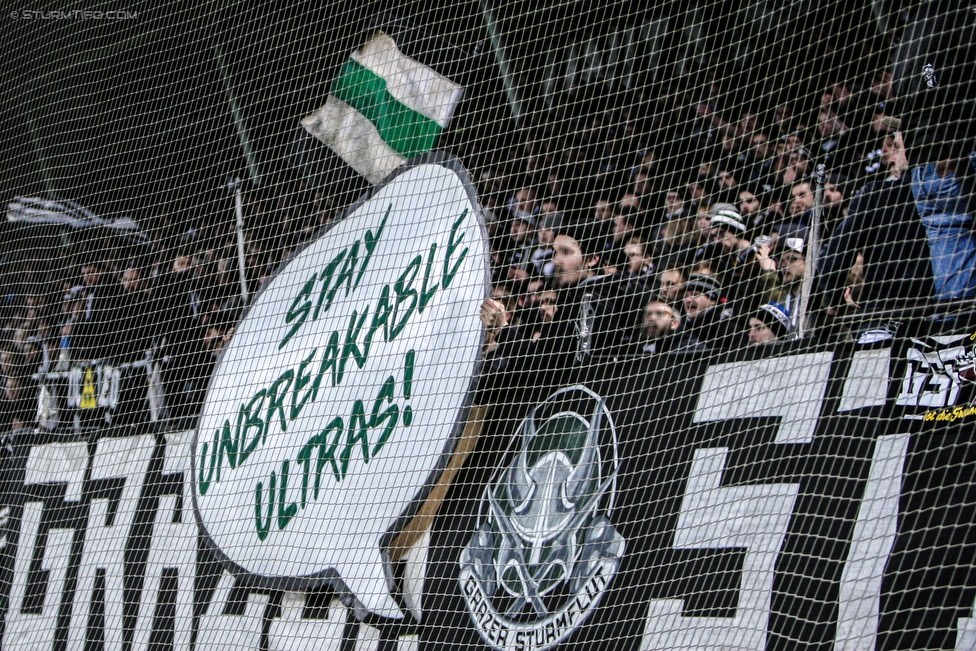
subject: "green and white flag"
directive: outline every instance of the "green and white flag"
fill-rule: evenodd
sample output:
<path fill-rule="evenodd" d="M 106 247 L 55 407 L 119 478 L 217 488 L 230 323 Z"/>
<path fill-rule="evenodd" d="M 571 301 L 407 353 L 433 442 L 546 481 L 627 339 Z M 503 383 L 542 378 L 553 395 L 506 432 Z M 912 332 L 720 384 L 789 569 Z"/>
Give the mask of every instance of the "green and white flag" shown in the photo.
<path fill-rule="evenodd" d="M 463 92 L 463 88 L 429 67 L 403 54 L 390 36 L 379 30 L 366 44 L 352 53 L 333 82 L 325 106 L 300 121 L 306 131 L 329 147 L 348 164 L 373 184 L 378 183 L 410 157 L 430 151 L 434 148 L 441 132 L 446 129 Z"/>

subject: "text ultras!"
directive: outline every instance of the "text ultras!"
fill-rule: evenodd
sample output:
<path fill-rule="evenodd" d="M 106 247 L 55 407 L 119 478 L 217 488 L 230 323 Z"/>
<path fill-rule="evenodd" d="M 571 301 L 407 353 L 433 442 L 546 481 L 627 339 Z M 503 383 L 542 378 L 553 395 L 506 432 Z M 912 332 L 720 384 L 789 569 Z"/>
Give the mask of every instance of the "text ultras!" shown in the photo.
<path fill-rule="evenodd" d="M 353 367 L 363 368 L 377 342 L 394 342 L 414 315 L 423 313 L 437 293 L 449 288 L 469 250 L 461 247 L 465 235 L 458 231 L 466 216 L 466 209 L 452 225 L 447 245 L 440 252 L 435 241 L 407 264 L 394 282 L 385 285 L 374 305 L 366 304 L 352 311 L 345 329 L 330 332 L 324 345 L 312 349 L 297 366 L 286 370 L 239 406 L 234 420 L 227 418 L 200 447 L 198 491 L 205 496 L 213 484 L 221 481 L 222 474 L 240 467 L 265 441 L 274 428 L 284 433 L 308 405 L 314 403 L 328 385 L 339 386 Z M 258 482 L 254 491 L 255 532 L 263 542 L 275 526 L 282 531 L 296 515 L 319 497 L 324 475 L 341 484 L 354 460 L 367 464 L 380 453 L 398 425 L 409 428 L 414 418 L 410 404 L 416 353 L 412 348 L 403 356 L 401 381 L 391 373 L 372 395 L 354 400 L 346 413 L 332 416 L 325 428 L 308 438 L 294 459 L 284 458 L 266 481 Z M 312 274 L 294 297 L 283 319 L 290 327 L 276 347 L 282 348 L 310 321 L 314 321 L 329 311 L 341 291 L 346 298 L 360 285 L 385 228 L 392 204 L 375 232 L 367 230 L 363 237 L 339 252 L 319 271 Z M 296 493 L 288 499 L 289 484 Z"/>

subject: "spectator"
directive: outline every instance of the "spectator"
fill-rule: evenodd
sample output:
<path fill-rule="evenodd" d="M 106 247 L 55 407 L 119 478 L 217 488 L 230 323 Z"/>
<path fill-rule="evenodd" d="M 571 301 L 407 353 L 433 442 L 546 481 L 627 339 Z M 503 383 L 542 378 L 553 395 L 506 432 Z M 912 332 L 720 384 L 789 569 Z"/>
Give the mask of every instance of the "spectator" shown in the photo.
<path fill-rule="evenodd" d="M 775 301 L 783 306 L 784 310 L 791 315 L 791 323 L 796 328 L 802 287 L 806 266 L 806 261 L 804 249 L 806 243 L 800 238 L 785 238 L 783 250 L 779 258 L 778 269 L 779 286 L 774 293 Z"/>
<path fill-rule="evenodd" d="M 912 190 L 907 173 L 908 165 L 900 133 L 895 133 L 896 162 L 888 179 L 867 184 L 852 198 L 849 213 L 826 242 L 817 282 L 827 308 L 833 312 L 847 307 L 860 308 L 849 290 L 848 277 L 859 254 L 863 257 L 864 293 L 860 303 L 870 312 L 892 308 L 903 302 L 931 297 L 934 291 L 928 241 L 912 200 Z"/>
<path fill-rule="evenodd" d="M 846 170 L 849 155 L 847 141 L 848 127 L 838 115 L 829 107 L 823 107 L 819 113 L 816 128 L 817 139 L 812 146 L 812 157 L 832 171 Z"/>
<path fill-rule="evenodd" d="M 503 259 L 503 265 L 506 280 L 519 282 L 524 281 L 530 274 L 530 269 L 535 242 L 535 218 L 524 211 L 517 211 L 508 222 L 508 242 Z"/>
<path fill-rule="evenodd" d="M 12 347 L 3 349 L 4 365 L 3 383 L 0 387 L 0 434 L 30 427 L 35 420 L 37 401 L 36 385 L 30 380 L 31 372 L 24 354 Z"/>
<path fill-rule="evenodd" d="M 709 241 L 711 230 L 711 219 L 715 210 L 713 202 L 708 201 L 703 201 L 697 205 L 695 217 L 695 229 L 697 233 L 699 241 L 703 243 Z"/>
<path fill-rule="evenodd" d="M 859 185 L 872 180 L 882 179 L 887 176 L 888 161 L 884 160 L 885 146 L 891 134 L 890 117 L 887 113 L 884 105 L 879 104 L 871 107 L 869 122 L 851 152 L 851 161 L 847 168 L 846 173 L 857 181 Z"/>
<path fill-rule="evenodd" d="M 824 234 L 829 235 L 840 221 L 847 215 L 849 200 L 848 192 L 849 178 L 835 171 L 827 176 L 823 190 L 823 197 L 822 230 Z"/>
<path fill-rule="evenodd" d="M 792 320 L 789 309 L 777 303 L 769 303 L 761 306 L 748 320 L 748 345 L 752 346 L 777 342 L 787 339 L 793 330 Z"/>
<path fill-rule="evenodd" d="M 213 315 L 202 331 L 201 345 L 192 351 L 193 359 L 189 361 L 186 386 L 184 390 L 186 394 L 186 413 L 191 414 L 198 413 L 204 402 L 208 381 L 219 359 L 221 353 L 232 335 L 237 316 L 234 312 L 221 311 Z"/>
<path fill-rule="evenodd" d="M 164 344 L 163 351 L 168 360 L 164 367 L 163 379 L 168 403 L 172 416 L 178 418 L 190 416 L 193 403 L 192 387 L 193 371 L 201 342 L 199 315 L 201 302 L 194 271 L 195 263 L 192 246 L 185 244 L 177 249 L 168 270 L 161 275 L 158 281 L 153 307 L 154 313 L 161 316 L 156 329 L 158 337 Z"/>
<path fill-rule="evenodd" d="M 719 245 L 724 252 L 730 254 L 737 254 L 749 247 L 749 242 L 745 237 L 747 227 L 743 217 L 732 204 L 715 204 L 710 221 L 709 237 L 711 242 Z"/>
<path fill-rule="evenodd" d="M 548 330 L 555 321 L 558 310 L 558 292 L 546 283 L 536 293 L 531 303 L 531 311 L 527 324 L 527 330 L 526 334 L 533 343 L 542 338 L 549 336 Z"/>
<path fill-rule="evenodd" d="M 146 350 L 151 347 L 150 299 L 145 287 L 141 269 L 134 263 L 129 263 L 123 271 L 120 278 L 121 293 L 118 300 L 119 304 L 117 360 L 121 362 L 133 362 L 143 358 Z"/>
<path fill-rule="evenodd" d="M 976 296 L 976 235 L 974 231 L 973 178 L 976 171 L 976 89 L 972 72 L 976 63 L 976 44 L 971 37 L 976 26 L 976 15 L 968 5 L 950 0 L 932 0 L 913 6 L 910 20 L 896 52 L 893 73 L 894 93 L 908 158 L 913 164 L 911 185 L 917 211 L 926 230 L 931 254 L 936 300 L 971 298 Z"/>
<path fill-rule="evenodd" d="M 689 351 L 700 347 L 695 340 L 680 331 L 681 321 L 676 309 L 669 303 L 654 295 L 647 302 L 643 312 L 642 335 L 638 343 L 638 352 L 642 354 L 664 354 L 684 350 Z"/>
<path fill-rule="evenodd" d="M 746 223 L 755 226 L 759 224 L 763 209 L 762 202 L 758 195 L 752 188 L 739 186 L 737 197 L 737 207 L 740 214 L 746 221 Z"/>
<path fill-rule="evenodd" d="M 768 133 L 757 133 L 752 135 L 748 156 L 741 164 L 747 168 L 746 178 L 750 183 L 763 183 L 772 176 L 775 158 Z"/>
<path fill-rule="evenodd" d="M 553 355 L 581 362 L 597 351 L 606 353 L 619 343 L 620 334 L 616 311 L 617 288 L 612 277 L 598 275 L 604 248 L 600 231 L 593 225 L 576 223 L 561 228 L 554 241 L 554 267 L 553 282 L 558 294 L 558 309 L 553 320 L 531 348 L 531 353 L 525 354 L 525 338 L 503 330 L 510 328 L 510 322 L 499 309 L 498 301 L 485 302 L 482 307 L 482 320 L 491 333 L 493 340 L 500 343 L 494 356 L 510 362 L 524 356 L 517 364 L 524 371 L 538 360 Z"/>
<path fill-rule="evenodd" d="M 531 261 L 535 269 L 536 274 L 548 277 L 554 273 L 554 266 L 552 261 L 553 253 L 553 245 L 557 231 L 561 227 L 563 220 L 562 213 L 552 212 L 541 217 L 537 234 L 538 247 L 532 252 Z"/>
<path fill-rule="evenodd" d="M 627 257 L 627 263 L 626 272 L 629 276 L 636 277 L 642 277 L 647 275 L 653 273 L 654 266 L 650 248 L 642 239 L 639 235 L 632 235 L 622 249 Z"/>
<path fill-rule="evenodd" d="M 617 193 L 606 189 L 603 189 L 594 194 L 592 206 L 593 206 L 593 221 L 597 223 L 608 223 L 612 221 L 617 205 Z"/>
<path fill-rule="evenodd" d="M 664 204 L 664 221 L 684 216 L 689 199 L 687 188 L 679 186 L 670 190 L 665 193 Z"/>
<path fill-rule="evenodd" d="M 658 296 L 669 304 L 676 308 L 680 306 L 683 298 L 685 276 L 681 267 L 671 265 L 662 269 L 658 275 L 657 280 L 657 288 Z"/>
<path fill-rule="evenodd" d="M 649 174 L 643 170 L 639 170 L 634 173 L 632 178 L 631 193 L 638 197 L 644 197 L 652 193 L 653 186 L 653 182 Z"/>
<path fill-rule="evenodd" d="M 667 220 L 659 228 L 650 230 L 654 238 L 652 245 L 654 257 L 660 258 L 684 255 L 688 255 L 697 249 L 701 241 L 701 237 L 698 231 L 693 217 L 683 215 Z"/>
<path fill-rule="evenodd" d="M 504 320 L 506 324 L 516 323 L 517 305 L 518 297 L 509 283 L 497 283 L 492 287 L 491 294 L 491 298 L 499 303 L 505 311 Z"/>
<path fill-rule="evenodd" d="M 81 270 L 83 286 L 79 299 L 83 304 L 83 309 L 74 324 L 71 333 L 72 353 L 77 360 L 108 360 L 120 352 L 117 347 L 119 342 L 121 309 L 122 310 L 121 287 L 117 282 L 112 282 L 110 272 L 106 270 L 108 263 L 98 259 L 91 259 L 82 263 Z"/>
<path fill-rule="evenodd" d="M 605 249 L 606 238 L 599 227 L 578 222 L 564 226 L 558 232 L 554 240 L 554 280 L 557 286 L 562 289 L 574 288 L 580 284 L 593 279 L 599 270 L 600 257 Z"/>
<path fill-rule="evenodd" d="M 773 123 L 778 136 L 784 137 L 795 130 L 796 126 L 795 122 L 793 105 L 788 102 L 781 102 L 774 108 Z"/>
<path fill-rule="evenodd" d="M 732 165 L 732 160 L 719 165 L 714 178 L 714 186 L 717 193 L 724 194 L 730 191 L 734 191 L 739 183 L 736 171 Z"/>
<path fill-rule="evenodd" d="M 810 220 L 809 214 L 812 210 L 814 206 L 814 197 L 813 184 L 806 180 L 800 180 L 792 185 L 790 189 L 790 201 L 788 211 L 789 220 L 809 224 Z"/>
<path fill-rule="evenodd" d="M 708 262 L 721 280 L 726 301 L 725 310 L 730 314 L 740 315 L 751 311 L 766 299 L 766 294 L 774 287 L 776 264 L 771 258 L 772 243 L 769 237 L 758 237 L 754 245 L 746 237 L 746 226 L 743 218 L 731 204 L 716 204 L 717 209 L 712 220 L 711 243 L 700 250 L 697 259 L 702 262 Z"/>
<path fill-rule="evenodd" d="M 613 214 L 616 215 L 618 210 L 630 210 L 634 212 L 640 212 L 643 208 L 641 197 L 631 192 L 627 192 L 622 195 L 616 206 Z"/>
<path fill-rule="evenodd" d="M 620 247 L 626 242 L 635 231 L 643 225 L 643 215 L 639 210 L 632 208 L 622 208 L 616 212 L 611 229 L 612 239 L 612 246 Z"/>
<path fill-rule="evenodd" d="M 23 354 L 10 340 L 0 340 L 0 387 L 7 378 L 16 375 L 18 369 L 23 360 Z"/>
<path fill-rule="evenodd" d="M 722 286 L 718 278 L 693 272 L 684 284 L 684 292 L 682 303 L 685 321 L 682 332 L 687 339 L 689 345 L 699 346 L 708 350 L 719 350 L 732 345 L 731 321 L 726 319 L 722 309 L 718 307 L 722 294 Z"/>

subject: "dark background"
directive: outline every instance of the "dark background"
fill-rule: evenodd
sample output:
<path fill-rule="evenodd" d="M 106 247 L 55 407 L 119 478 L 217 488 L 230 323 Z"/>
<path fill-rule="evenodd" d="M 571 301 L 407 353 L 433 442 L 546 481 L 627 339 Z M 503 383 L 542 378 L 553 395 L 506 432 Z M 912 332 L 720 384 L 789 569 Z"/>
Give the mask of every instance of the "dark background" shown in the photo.
<path fill-rule="evenodd" d="M 173 201 L 205 203 L 220 195 L 227 175 L 247 176 L 247 170 L 217 62 L 219 49 L 242 113 L 264 185 L 283 174 L 283 158 L 300 119 L 323 104 L 336 66 L 364 39 L 379 14 L 410 22 L 440 39 L 443 51 L 424 53 L 444 58 L 459 49 L 469 54 L 462 65 L 466 96 L 443 146 L 454 149 L 464 160 L 520 136 L 519 127 L 568 115 L 585 116 L 613 105 L 627 105 L 708 79 L 719 79 L 729 107 L 753 98 L 807 97 L 827 80 L 875 67 L 892 37 L 880 35 L 874 9 L 896 22 L 885 1 L 765 0 L 749 3 L 714 0 L 609 3 L 404 0 L 394 2 L 266 3 L 85 2 L 68 3 L 6 2 L 0 15 L 3 49 L 0 68 L 0 201 L 45 193 L 76 200 L 105 217 L 127 215 L 139 220 Z M 518 125 L 512 118 L 482 11 L 491 7 L 508 51 L 521 113 Z M 11 12 L 73 9 L 136 12 L 131 20 L 15 20 Z"/>

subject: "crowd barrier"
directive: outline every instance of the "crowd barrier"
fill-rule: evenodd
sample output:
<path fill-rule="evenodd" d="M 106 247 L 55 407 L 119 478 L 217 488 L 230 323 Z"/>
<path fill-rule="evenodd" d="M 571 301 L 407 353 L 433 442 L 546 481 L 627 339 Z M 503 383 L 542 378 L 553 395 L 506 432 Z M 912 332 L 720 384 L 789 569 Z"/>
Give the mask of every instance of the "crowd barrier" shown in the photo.
<path fill-rule="evenodd" d="M 63 432 L 97 429 L 121 421 L 134 424 L 163 422 L 167 415 L 160 362 L 153 359 L 152 351 L 147 351 L 144 359 L 129 363 L 115 364 L 98 360 L 73 363 L 65 369 L 33 374 L 32 379 L 36 384 L 38 400 L 36 419 L 37 425 L 41 430 Z"/>

